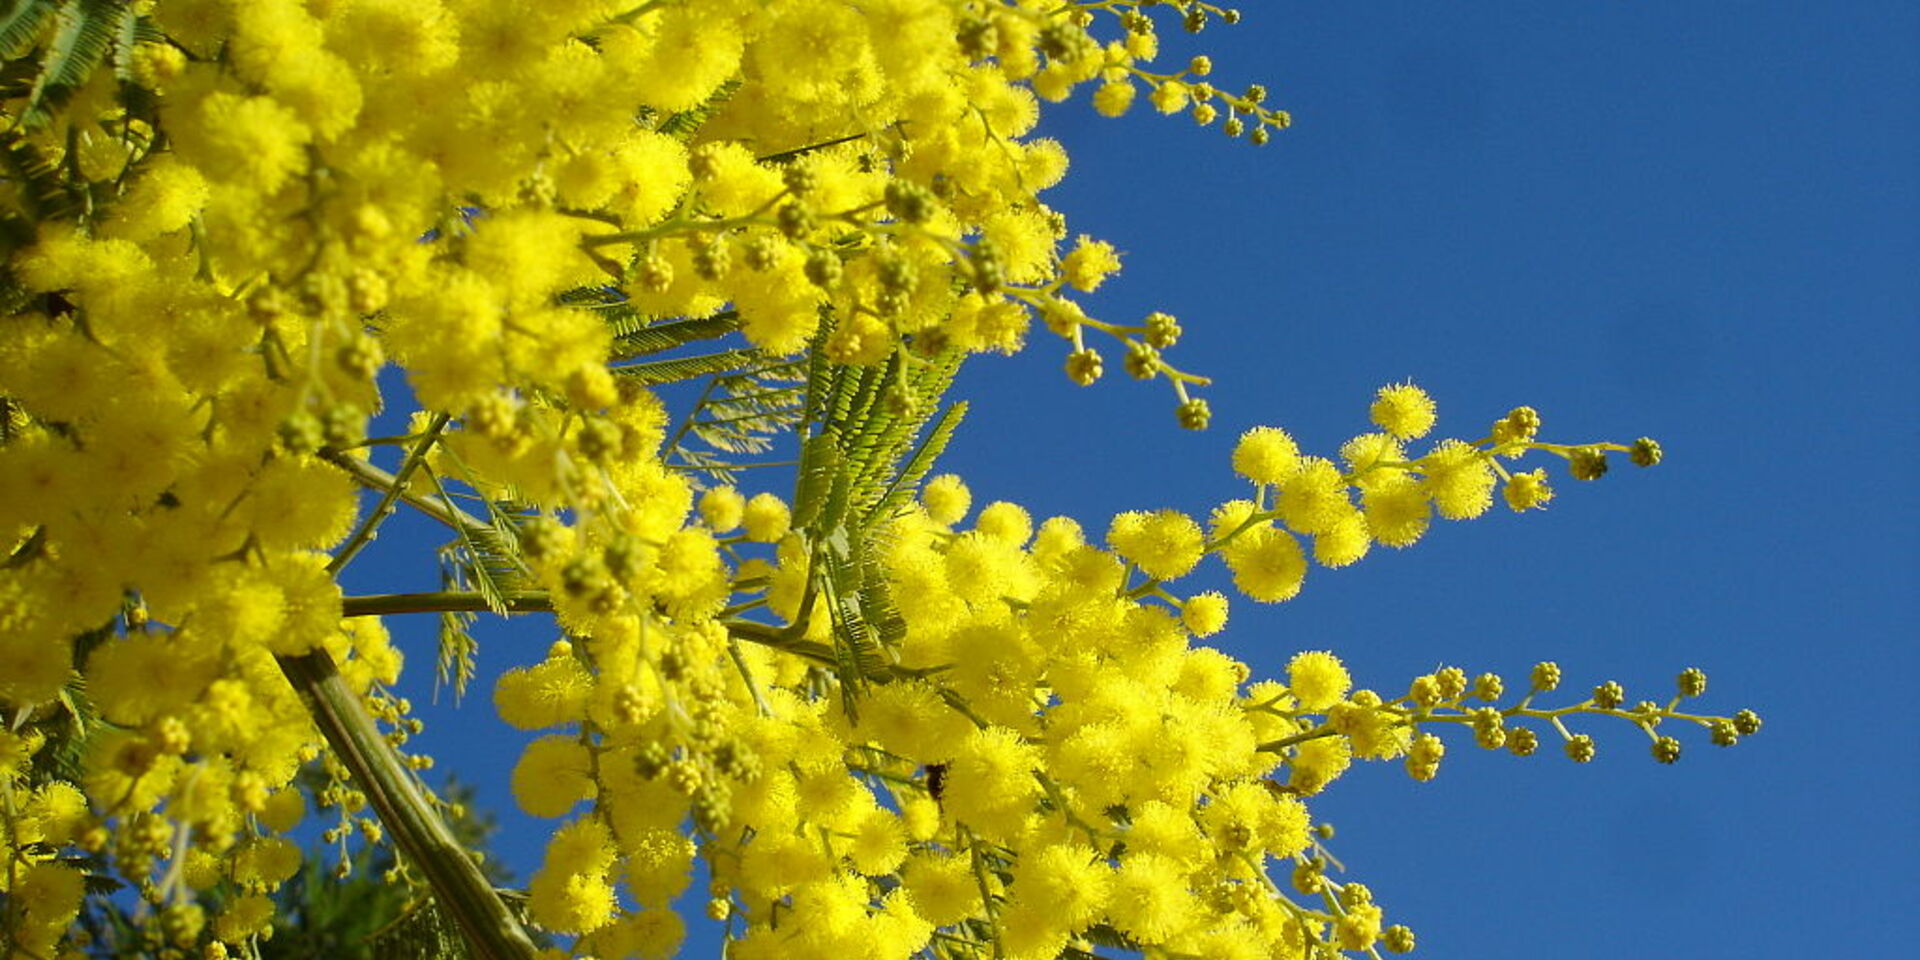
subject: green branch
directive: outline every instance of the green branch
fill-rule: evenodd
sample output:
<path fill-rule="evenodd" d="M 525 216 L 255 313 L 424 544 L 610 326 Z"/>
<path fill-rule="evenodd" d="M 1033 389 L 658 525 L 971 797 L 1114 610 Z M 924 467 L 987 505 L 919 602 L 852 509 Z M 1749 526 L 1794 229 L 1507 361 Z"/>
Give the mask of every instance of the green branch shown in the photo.
<path fill-rule="evenodd" d="M 330 656 L 321 649 L 307 655 L 277 658 L 288 680 L 300 692 L 313 719 L 338 758 L 349 771 L 408 861 L 426 877 L 442 910 L 453 917 L 479 960 L 534 960 L 537 948 L 470 855 L 430 806 L 427 799 L 358 696 L 347 687 Z"/>

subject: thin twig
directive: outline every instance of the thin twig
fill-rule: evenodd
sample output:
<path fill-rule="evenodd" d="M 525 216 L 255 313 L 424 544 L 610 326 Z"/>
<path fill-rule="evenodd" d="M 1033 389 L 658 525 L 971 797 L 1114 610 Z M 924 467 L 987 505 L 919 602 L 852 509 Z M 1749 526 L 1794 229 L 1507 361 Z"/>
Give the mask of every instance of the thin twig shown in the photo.
<path fill-rule="evenodd" d="M 375 537 L 378 526 L 394 511 L 396 502 L 403 492 L 411 476 L 425 460 L 428 453 L 451 417 L 443 412 L 436 412 L 395 473 L 391 485 L 386 487 L 374 509 L 329 562 L 326 569 L 330 575 L 339 572 Z"/>

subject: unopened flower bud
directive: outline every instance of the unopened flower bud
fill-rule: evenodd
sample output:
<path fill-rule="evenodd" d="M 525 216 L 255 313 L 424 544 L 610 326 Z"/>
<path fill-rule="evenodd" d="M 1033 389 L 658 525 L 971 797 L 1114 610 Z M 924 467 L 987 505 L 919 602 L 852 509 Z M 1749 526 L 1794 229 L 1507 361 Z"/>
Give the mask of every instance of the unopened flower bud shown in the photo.
<path fill-rule="evenodd" d="M 1177 416 L 1180 426 L 1184 429 L 1199 431 L 1206 429 L 1210 422 L 1210 409 L 1205 399 L 1195 398 L 1182 403 L 1177 410 Z"/>
<path fill-rule="evenodd" d="M 1569 466 L 1573 476 L 1580 481 L 1592 481 L 1604 476 L 1608 469 L 1608 463 L 1605 451 L 1592 447 L 1580 447 L 1573 450 L 1569 457 Z"/>
<path fill-rule="evenodd" d="M 1532 690 L 1539 692 L 1549 692 L 1555 690 L 1561 681 L 1561 671 L 1556 662 L 1544 661 L 1534 665 L 1530 674 L 1530 682 Z"/>
<path fill-rule="evenodd" d="M 1653 755 L 1658 762 L 1665 764 L 1673 764 L 1679 759 L 1681 752 L 1681 743 L 1676 739 L 1669 736 L 1661 736 L 1654 741 L 1651 750 Z"/>
<path fill-rule="evenodd" d="M 1616 681 L 1609 681 L 1596 687 L 1593 693 L 1592 699 L 1595 706 L 1607 710 L 1616 709 L 1624 703 L 1625 692 L 1623 687 Z"/>
<path fill-rule="evenodd" d="M 1079 386 L 1089 386 L 1100 378 L 1103 373 L 1102 359 L 1099 353 L 1089 347 L 1069 353 L 1066 363 L 1066 371 L 1069 378 Z"/>
<path fill-rule="evenodd" d="M 1565 752 L 1569 758 L 1578 763 L 1588 763 L 1594 758 L 1596 751 L 1595 745 L 1591 736 L 1584 734 L 1578 734 L 1569 739 L 1565 745 Z"/>
<path fill-rule="evenodd" d="M 1677 685 L 1680 696 L 1687 698 L 1695 698 L 1703 695 L 1707 688 L 1707 676 L 1704 671 L 1694 667 L 1689 667 L 1678 676 Z"/>

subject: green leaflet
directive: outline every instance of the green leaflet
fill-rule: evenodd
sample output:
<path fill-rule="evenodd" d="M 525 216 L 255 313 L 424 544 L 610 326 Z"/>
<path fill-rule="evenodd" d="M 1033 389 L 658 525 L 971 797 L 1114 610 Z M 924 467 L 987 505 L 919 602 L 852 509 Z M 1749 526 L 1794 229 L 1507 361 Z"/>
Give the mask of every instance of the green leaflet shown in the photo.
<path fill-rule="evenodd" d="M 810 528 L 814 526 L 839 471 L 840 465 L 837 449 L 831 436 L 823 433 L 803 441 L 800 469 L 793 504 L 792 523 L 797 528 Z"/>
<path fill-rule="evenodd" d="M 763 359 L 763 355 L 753 347 L 713 353 L 651 361 L 610 368 L 615 375 L 649 385 L 657 385 L 684 381 L 712 374 L 736 372 L 754 365 Z"/>
<path fill-rule="evenodd" d="M 435 697 L 443 686 L 452 686 L 456 704 L 463 697 L 477 670 L 478 641 L 471 635 L 471 628 L 478 616 L 468 611 L 441 611 L 437 640 L 436 680 Z"/>
<path fill-rule="evenodd" d="M 729 310 L 708 318 L 681 320 L 643 325 L 646 318 L 623 304 L 606 310 L 607 320 L 616 330 L 611 359 L 619 361 L 667 351 L 692 342 L 722 337 L 738 329 L 738 316 Z"/>
<path fill-rule="evenodd" d="M 883 522 L 897 513 L 914 493 L 933 467 L 966 413 L 967 405 L 963 400 L 944 408 L 919 446 L 898 473 L 885 493 L 864 518 L 868 523 Z"/>

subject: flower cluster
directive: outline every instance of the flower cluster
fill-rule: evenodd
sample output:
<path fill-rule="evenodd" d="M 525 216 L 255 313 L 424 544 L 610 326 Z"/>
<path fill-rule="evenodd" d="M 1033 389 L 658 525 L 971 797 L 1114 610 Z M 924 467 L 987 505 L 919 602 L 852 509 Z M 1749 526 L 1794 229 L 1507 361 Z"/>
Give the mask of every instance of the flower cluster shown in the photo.
<path fill-rule="evenodd" d="M 1096 110 L 1117 116 L 1144 90 L 1153 106 L 1260 144 L 1289 122 L 1258 87 L 1223 93 L 1206 58 L 1156 73 L 1158 22 L 1194 30 L 1239 14 L 1193 0 L 1063 4 L 1030 0 L 554 0 L 173 0 L 132 6 L 22 0 L 5 51 L 38 80 L 0 103 L 0 230 L 7 278 L 0 327 L 0 547 L 0 941 L 9 955 L 49 957 L 87 946 L 75 921 L 95 876 L 118 875 L 146 902 L 140 943 L 158 954 L 247 952 L 273 929 L 273 892 L 301 868 L 291 832 L 314 802 L 336 815 L 327 841 L 392 842 L 485 956 L 534 956 L 533 941 L 449 836 L 405 743 L 418 731 L 381 613 L 551 610 L 561 634 L 541 663 L 501 675 L 492 700 L 502 721 L 541 734 L 516 760 L 513 793 L 528 814 L 561 820 L 527 889 L 527 917 L 585 957 L 669 957 L 685 933 L 670 905 L 706 861 L 711 904 L 740 957 L 1051 957 L 1113 943 L 1157 955 L 1302 956 L 1318 947 L 1411 949 L 1363 885 L 1327 878 L 1305 798 L 1335 779 L 1351 757 L 1406 757 L 1416 778 L 1432 777 L 1442 749 L 1425 725 L 1469 723 L 1478 742 L 1521 750 L 1527 725 L 1581 712 L 1707 724 L 1720 744 L 1757 730 L 1757 717 L 1702 718 L 1650 703 L 1626 710 L 1615 687 L 1571 708 L 1497 707 L 1501 683 L 1441 671 L 1396 701 L 1357 691 L 1331 654 L 1303 653 L 1282 685 L 1192 641 L 1225 628 L 1229 599 L 1170 587 L 1217 553 L 1246 597 L 1272 603 L 1298 593 L 1309 561 L 1336 568 L 1487 509 L 1497 485 L 1516 512 L 1547 504 L 1545 472 L 1512 473 L 1500 461 L 1543 450 L 1592 480 L 1614 449 L 1648 466 L 1659 446 L 1544 444 L 1532 410 L 1516 409 L 1480 440 L 1406 449 L 1434 426 L 1434 404 L 1411 384 L 1381 390 L 1369 432 L 1323 460 L 1271 427 L 1242 438 L 1232 467 L 1256 486 L 1202 523 L 1175 511 L 1122 514 L 1095 543 L 1077 523 L 997 502 L 977 511 L 958 477 L 924 479 L 957 414 L 933 414 L 961 357 L 1021 349 L 1035 319 L 1068 343 L 1068 375 L 1089 384 L 1103 372 L 1088 331 L 1120 342 L 1129 375 L 1171 383 L 1183 426 L 1206 426 L 1203 380 L 1165 361 L 1182 328 L 1164 312 L 1127 326 L 1092 319 L 1075 300 L 1117 272 L 1121 257 L 1039 199 L 1068 167 L 1059 143 L 1033 135 L 1040 105 L 1088 87 Z M 656 385 L 731 374 L 726 421 L 798 429 L 803 455 L 792 497 L 737 489 L 728 464 L 689 455 Z M 448 591 L 344 598 L 337 577 L 402 506 L 446 525 Z M 403 434 L 368 438 L 392 360 L 419 408 Z M 758 434 L 707 423 L 722 450 L 758 452 Z M 671 355 L 694 341 L 738 335 L 734 351 Z"/>

